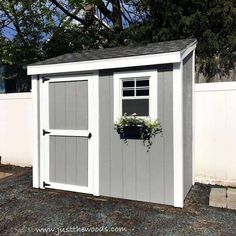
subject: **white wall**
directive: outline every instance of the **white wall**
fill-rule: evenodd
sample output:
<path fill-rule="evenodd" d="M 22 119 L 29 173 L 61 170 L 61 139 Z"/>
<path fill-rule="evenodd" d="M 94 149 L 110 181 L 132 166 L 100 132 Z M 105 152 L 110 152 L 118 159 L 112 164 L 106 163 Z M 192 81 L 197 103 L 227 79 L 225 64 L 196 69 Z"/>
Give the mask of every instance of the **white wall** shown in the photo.
<path fill-rule="evenodd" d="M 199 84 L 195 84 L 195 181 L 206 183 L 229 185 L 236 186 L 236 82 L 217 82 L 219 83 Z"/>
<path fill-rule="evenodd" d="M 32 166 L 32 97 L 31 93 L 17 93 L 15 94 L 0 94 L 0 155 L 2 158 L 2 164 L 9 164 L 24 166 Z"/>

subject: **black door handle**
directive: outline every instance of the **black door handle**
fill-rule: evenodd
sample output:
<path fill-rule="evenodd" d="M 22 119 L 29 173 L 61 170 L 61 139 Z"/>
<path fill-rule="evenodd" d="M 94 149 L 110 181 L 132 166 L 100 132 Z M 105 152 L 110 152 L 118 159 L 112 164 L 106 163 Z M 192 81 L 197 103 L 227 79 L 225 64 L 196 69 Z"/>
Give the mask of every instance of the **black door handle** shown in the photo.
<path fill-rule="evenodd" d="M 92 134 L 90 132 L 88 135 L 89 140 L 92 136 Z"/>

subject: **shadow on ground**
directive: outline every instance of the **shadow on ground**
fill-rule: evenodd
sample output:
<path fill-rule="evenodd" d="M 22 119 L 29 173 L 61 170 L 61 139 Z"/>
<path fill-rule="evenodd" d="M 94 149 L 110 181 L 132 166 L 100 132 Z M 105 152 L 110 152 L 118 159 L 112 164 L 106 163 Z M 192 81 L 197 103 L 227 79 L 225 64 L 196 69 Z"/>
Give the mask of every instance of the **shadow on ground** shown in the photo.
<path fill-rule="evenodd" d="M 87 228 L 90 230 L 97 230 L 102 232 L 95 235 L 195 235 L 236 235 L 236 211 L 209 207 L 208 202 L 210 187 L 209 185 L 196 184 L 189 193 L 183 209 L 178 209 L 170 206 L 102 197 L 94 197 L 90 195 L 49 189 L 45 190 L 33 189 L 31 184 L 32 178 L 31 168 L 25 168 L 6 166 L 0 166 L 0 171 L 11 172 L 16 173 L 12 176 L 0 180 L 0 235 L 47 235 L 41 231 L 46 229 L 49 235 L 58 234 L 58 229 L 63 232 L 59 235 L 89 235 L 92 233 L 79 233 Z M 107 232 L 105 231 L 120 230 L 121 232 Z M 49 230 L 54 231 L 49 234 Z"/>

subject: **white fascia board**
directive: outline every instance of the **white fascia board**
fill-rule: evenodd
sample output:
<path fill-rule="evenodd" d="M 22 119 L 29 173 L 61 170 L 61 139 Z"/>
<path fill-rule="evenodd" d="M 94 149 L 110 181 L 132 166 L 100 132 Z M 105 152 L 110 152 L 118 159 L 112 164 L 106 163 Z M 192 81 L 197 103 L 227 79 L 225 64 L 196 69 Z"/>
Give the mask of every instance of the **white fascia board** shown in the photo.
<path fill-rule="evenodd" d="M 182 61 L 186 56 L 190 55 L 188 54 L 190 53 L 195 50 L 195 49 L 197 45 L 197 40 L 196 40 L 186 48 L 180 52 L 181 58 Z"/>
<path fill-rule="evenodd" d="M 157 54 L 153 54 L 138 56 L 124 57 L 118 58 L 106 59 L 87 61 L 80 62 L 62 63 L 57 64 L 28 66 L 27 69 L 27 74 L 30 75 L 44 74 L 61 73 L 72 72 L 93 71 L 107 69 L 123 68 L 141 66 L 153 65 L 160 64 L 173 63 L 177 63 L 181 61 L 181 55 L 179 51 L 177 52 L 163 53 Z"/>

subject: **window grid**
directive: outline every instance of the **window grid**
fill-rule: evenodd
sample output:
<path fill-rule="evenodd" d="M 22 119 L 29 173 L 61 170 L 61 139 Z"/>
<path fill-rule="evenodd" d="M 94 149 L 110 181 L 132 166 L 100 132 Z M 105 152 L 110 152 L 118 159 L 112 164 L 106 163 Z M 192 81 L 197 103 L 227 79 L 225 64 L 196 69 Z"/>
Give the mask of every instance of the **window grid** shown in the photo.
<path fill-rule="evenodd" d="M 150 85 L 149 77 L 141 77 L 139 78 L 125 78 L 121 80 L 122 82 L 122 92 L 121 90 L 122 99 L 134 99 L 149 98 L 150 93 L 149 88 L 150 88 L 149 83 Z M 140 81 L 148 81 L 148 86 L 137 86 L 137 82 L 139 82 Z M 148 95 L 141 95 L 143 96 L 137 95 L 137 90 L 140 91 L 148 91 Z M 134 93 L 134 95 L 126 96 L 124 96 L 124 91 L 133 91 Z M 124 86 L 124 82 L 134 82 L 134 86 Z"/>
<path fill-rule="evenodd" d="M 149 75 L 148 77 L 144 76 L 146 77 L 126 78 L 121 78 L 121 101 L 122 113 L 124 113 L 123 109 L 127 110 L 127 106 L 131 106 L 130 108 L 130 112 L 124 112 L 130 115 L 133 113 L 137 113 L 139 117 L 145 117 L 149 116 L 149 108 L 150 88 L 150 79 Z M 132 100 L 134 101 L 136 100 L 137 102 L 132 103 L 133 105 L 130 103 L 126 103 L 129 101 L 131 102 Z M 135 105 L 139 104 L 137 108 L 136 110 L 133 106 L 137 106 Z M 126 108 L 122 107 L 125 105 Z"/>

